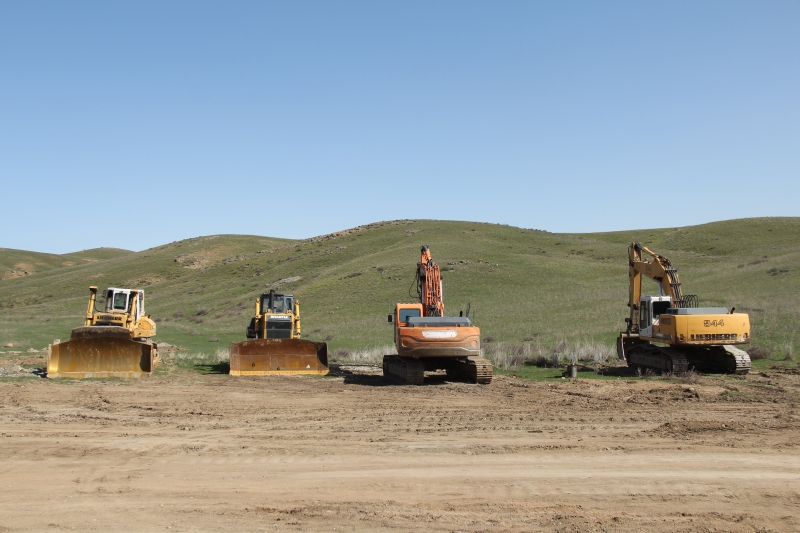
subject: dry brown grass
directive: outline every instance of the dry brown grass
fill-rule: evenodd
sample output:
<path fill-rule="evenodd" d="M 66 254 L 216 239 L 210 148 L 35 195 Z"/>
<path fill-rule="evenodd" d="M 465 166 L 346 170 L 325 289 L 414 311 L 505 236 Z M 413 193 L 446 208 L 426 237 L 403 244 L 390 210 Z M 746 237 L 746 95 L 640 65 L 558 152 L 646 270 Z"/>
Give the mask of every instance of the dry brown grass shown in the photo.
<path fill-rule="evenodd" d="M 541 367 L 546 366 L 557 367 L 567 363 L 574 364 L 581 362 L 587 363 L 602 364 L 616 355 L 613 347 L 600 342 L 588 341 L 569 342 L 565 340 L 561 340 L 554 345 L 544 346 L 539 343 L 524 343 L 520 344 L 508 343 L 501 343 L 483 344 L 483 356 L 492 361 L 494 366 L 504 370 L 511 370 L 527 365 L 537 366 Z"/>

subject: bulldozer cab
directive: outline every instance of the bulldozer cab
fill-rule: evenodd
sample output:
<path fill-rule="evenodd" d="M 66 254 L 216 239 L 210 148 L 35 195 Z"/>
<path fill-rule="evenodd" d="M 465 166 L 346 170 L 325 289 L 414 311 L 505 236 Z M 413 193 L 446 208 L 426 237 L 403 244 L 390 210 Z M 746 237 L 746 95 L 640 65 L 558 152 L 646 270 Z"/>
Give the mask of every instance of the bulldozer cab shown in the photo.
<path fill-rule="evenodd" d="M 641 296 L 639 306 L 639 313 L 640 321 L 639 328 L 641 336 L 648 337 L 652 337 L 652 326 L 658 323 L 660 317 L 667 309 L 672 307 L 672 300 L 670 296 Z"/>
<path fill-rule="evenodd" d="M 104 312 L 109 313 L 132 314 L 134 323 L 143 315 L 144 307 L 144 291 L 132 291 L 128 289 L 114 288 L 109 288 L 104 293 L 105 299 Z"/>
<path fill-rule="evenodd" d="M 294 297 L 290 294 L 281 294 L 270 292 L 261 295 L 261 300 L 260 304 L 261 312 L 265 314 L 294 314 Z"/>

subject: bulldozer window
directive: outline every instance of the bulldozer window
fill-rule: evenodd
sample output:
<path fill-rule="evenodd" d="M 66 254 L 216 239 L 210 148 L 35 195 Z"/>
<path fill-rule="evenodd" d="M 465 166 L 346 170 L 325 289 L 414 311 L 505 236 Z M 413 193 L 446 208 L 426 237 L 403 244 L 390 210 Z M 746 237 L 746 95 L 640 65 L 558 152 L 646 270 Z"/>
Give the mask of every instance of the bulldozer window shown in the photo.
<path fill-rule="evenodd" d="M 407 322 L 409 317 L 420 317 L 421 315 L 419 309 L 401 309 L 399 313 L 399 322 L 403 323 Z"/>
<path fill-rule="evenodd" d="M 293 298 L 278 294 L 274 294 L 273 299 L 272 306 L 270 306 L 270 300 L 269 295 L 263 295 L 261 302 L 261 306 L 262 312 L 283 313 L 293 313 Z"/>
<path fill-rule="evenodd" d="M 114 293 L 113 298 L 113 310 L 122 310 L 127 311 L 127 294 L 120 292 Z"/>

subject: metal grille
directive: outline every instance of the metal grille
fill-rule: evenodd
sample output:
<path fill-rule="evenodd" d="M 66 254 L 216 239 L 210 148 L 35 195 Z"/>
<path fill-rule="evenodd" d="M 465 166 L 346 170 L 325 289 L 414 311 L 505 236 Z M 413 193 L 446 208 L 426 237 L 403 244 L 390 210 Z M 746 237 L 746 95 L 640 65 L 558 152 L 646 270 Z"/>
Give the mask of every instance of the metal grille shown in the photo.
<path fill-rule="evenodd" d="M 722 334 L 696 334 L 691 335 L 691 339 L 694 340 L 737 340 L 739 336 L 735 333 L 726 333 Z"/>

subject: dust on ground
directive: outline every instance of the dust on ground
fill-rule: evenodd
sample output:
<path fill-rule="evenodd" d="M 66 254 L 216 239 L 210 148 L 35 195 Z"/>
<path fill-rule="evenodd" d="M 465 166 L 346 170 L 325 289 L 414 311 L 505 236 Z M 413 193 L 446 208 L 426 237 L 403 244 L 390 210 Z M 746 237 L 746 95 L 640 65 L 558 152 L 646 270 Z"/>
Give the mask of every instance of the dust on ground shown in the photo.
<path fill-rule="evenodd" d="M 704 376 L 692 384 L 658 380 L 567 380 L 557 383 L 535 383 L 500 375 L 488 387 L 450 382 L 440 375 L 419 387 L 386 384 L 375 368 L 356 365 L 339 368 L 333 377 L 236 377 L 180 372 L 138 380 L 50 380 L 34 377 L 0 380 L 0 531 L 449 531 L 478 532 L 511 531 L 739 531 L 800 531 L 799 375 L 791 373 L 757 372 L 744 377 Z"/>

